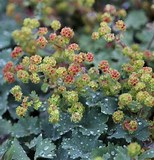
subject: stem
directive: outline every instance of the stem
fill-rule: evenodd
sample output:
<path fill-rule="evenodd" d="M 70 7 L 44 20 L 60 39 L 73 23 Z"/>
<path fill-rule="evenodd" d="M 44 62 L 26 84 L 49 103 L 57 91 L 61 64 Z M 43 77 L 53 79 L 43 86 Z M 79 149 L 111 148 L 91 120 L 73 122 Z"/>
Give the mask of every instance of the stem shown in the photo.
<path fill-rule="evenodd" d="M 16 47 L 14 45 L 13 47 L 10 43 L 10 45 L 8 45 L 4 47 L 0 48 L 0 52 L 7 49 Z"/>
<path fill-rule="evenodd" d="M 148 51 L 150 49 L 154 40 L 154 33 L 147 47 Z"/>

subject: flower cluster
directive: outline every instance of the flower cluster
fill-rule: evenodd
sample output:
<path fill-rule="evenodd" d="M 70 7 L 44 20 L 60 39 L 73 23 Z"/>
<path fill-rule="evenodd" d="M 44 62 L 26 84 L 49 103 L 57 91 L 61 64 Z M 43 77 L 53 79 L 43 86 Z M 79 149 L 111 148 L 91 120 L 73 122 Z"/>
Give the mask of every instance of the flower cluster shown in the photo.
<path fill-rule="evenodd" d="M 118 39 L 119 35 L 120 37 L 120 32 L 117 35 L 116 30 L 117 28 L 119 31 L 124 31 L 126 30 L 126 26 L 123 20 L 121 20 L 121 18 L 126 16 L 126 11 L 124 10 L 119 10 L 117 11 L 115 7 L 115 6 L 109 4 L 107 5 L 106 5 L 104 9 L 104 13 L 102 14 L 101 19 L 100 25 L 97 32 L 93 32 L 92 35 L 92 39 L 95 40 L 96 40 L 102 37 L 108 42 L 112 42 L 117 39 Z M 114 22 L 114 21 L 116 21 L 115 25 Z"/>
<path fill-rule="evenodd" d="M 21 47 L 16 47 L 11 54 L 12 58 L 15 58 L 19 61 L 15 64 L 12 62 L 8 62 L 5 66 L 3 70 L 4 79 L 9 83 L 13 83 L 16 79 L 21 81 L 23 83 L 30 83 L 37 84 L 44 93 L 49 93 L 50 96 L 46 99 L 40 100 L 39 96 L 33 91 L 28 95 L 24 95 L 19 86 L 15 86 L 11 91 L 16 100 L 17 101 L 21 101 L 21 105 L 16 110 L 18 116 L 25 116 L 25 115 L 31 105 L 36 111 L 45 106 L 42 104 L 47 104 L 46 109 L 49 115 L 49 120 L 51 123 L 55 123 L 59 122 L 61 109 L 67 112 L 71 115 L 70 119 L 76 123 L 80 121 L 84 115 L 87 105 L 81 102 L 82 96 L 86 95 L 87 90 L 98 91 L 108 96 L 117 96 L 119 100 L 118 104 L 119 106 L 118 110 L 114 112 L 112 117 L 114 122 L 123 124 L 123 129 L 131 133 L 135 132 L 138 128 L 138 123 L 136 120 L 126 117 L 125 114 L 128 110 L 136 114 L 146 107 L 154 107 L 154 99 L 153 95 L 154 89 L 154 80 L 152 68 L 144 66 L 144 54 L 137 51 L 136 45 L 131 48 L 126 46 L 122 47 L 124 55 L 130 58 L 130 62 L 122 66 L 122 72 L 119 71 L 110 67 L 110 65 L 107 60 L 102 60 L 98 65 L 98 67 L 90 67 L 90 65 L 94 60 L 94 55 L 90 52 L 85 53 L 81 51 L 79 45 L 71 41 L 74 35 L 74 31 L 68 27 L 61 28 L 60 22 L 56 20 L 51 22 L 52 33 L 48 32 L 51 31 L 45 27 L 38 27 L 39 23 L 37 20 L 28 18 L 24 20 L 22 29 L 13 33 L 15 39 Z M 93 39 L 97 39 L 102 36 L 105 37 L 113 34 L 110 32 L 114 29 L 109 26 L 115 14 L 117 13 L 111 5 L 105 9 L 106 11 L 103 15 L 98 32 L 93 33 Z M 122 20 L 118 20 L 114 27 L 121 31 L 125 31 L 125 25 Z M 40 50 L 44 50 L 47 54 L 49 47 L 52 47 L 52 54 L 49 54 L 41 56 Z M 31 48 L 27 45 L 32 42 L 34 45 L 30 44 Z M 29 35 L 30 41 L 27 38 Z M 61 106 L 62 102 L 64 106 Z"/>
<path fill-rule="evenodd" d="M 47 101 L 49 106 L 47 110 L 49 114 L 49 121 L 54 123 L 59 121 L 60 114 L 59 107 L 59 101 L 63 98 L 65 101 L 66 105 L 68 105 L 68 111 L 71 115 L 71 121 L 78 122 L 82 119 L 84 111 L 84 106 L 79 100 L 79 94 L 87 87 L 95 90 L 99 87 L 95 77 L 93 76 L 92 69 L 86 70 L 85 64 L 93 62 L 94 58 L 93 54 L 90 52 L 86 53 L 80 52 L 78 44 L 74 43 L 70 43 L 70 39 L 74 36 L 74 32 L 71 28 L 67 27 L 62 28 L 59 35 L 55 32 L 61 27 L 60 21 L 52 21 L 51 26 L 55 33 L 46 34 L 48 33 L 48 29 L 44 27 L 38 28 L 38 32 L 36 32 L 36 28 L 39 24 L 37 20 L 33 19 L 25 19 L 23 24 L 26 32 L 26 26 L 30 34 L 31 34 L 35 31 L 37 38 L 33 39 L 36 45 L 36 49 L 40 48 L 44 48 L 48 45 L 52 45 L 56 52 L 51 56 L 41 56 L 36 54 L 31 56 L 28 54 L 23 55 L 22 59 L 18 59 L 18 64 L 14 65 L 13 62 L 8 62 L 8 64 L 4 67 L 3 72 L 5 80 L 10 83 L 14 82 L 16 78 L 24 83 L 30 83 L 37 84 L 41 85 L 41 90 L 46 93 L 47 91 L 52 90 L 53 94 L 51 96 Z M 29 106 L 33 106 L 34 109 L 38 110 L 44 101 L 41 102 L 39 98 L 34 91 L 28 96 L 24 96 L 19 87 L 12 88 L 11 92 L 15 98 L 17 100 L 22 102 L 21 106 L 17 107 L 17 115 L 24 116 L 27 112 Z M 18 48 L 24 48 L 23 43 L 18 36 L 18 41 L 21 45 L 21 47 L 15 48 L 13 52 L 17 51 Z M 22 36 L 26 37 L 25 38 L 24 42 L 28 43 L 26 38 L 27 34 L 23 33 L 22 35 L 22 31 L 15 31 L 21 33 Z M 7 75 L 12 74 L 12 79 Z M 88 72 L 91 72 L 91 75 L 88 75 Z M 77 50 L 79 52 L 80 53 L 76 54 Z M 19 53 L 22 51 L 21 49 Z"/>
<path fill-rule="evenodd" d="M 118 94 L 121 89 L 121 85 L 118 81 L 120 78 L 120 74 L 117 70 L 110 68 L 109 63 L 105 60 L 104 60 L 100 62 L 98 67 L 100 67 L 98 68 L 102 71 L 103 75 L 101 75 L 99 79 L 99 83 L 102 88 L 104 91 L 106 95 L 114 95 Z"/>

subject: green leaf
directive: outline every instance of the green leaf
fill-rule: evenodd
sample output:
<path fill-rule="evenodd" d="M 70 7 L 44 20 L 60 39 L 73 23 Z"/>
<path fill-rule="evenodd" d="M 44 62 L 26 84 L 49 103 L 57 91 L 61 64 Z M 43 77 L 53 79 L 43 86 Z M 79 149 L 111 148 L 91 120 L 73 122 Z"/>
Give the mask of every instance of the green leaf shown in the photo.
<path fill-rule="evenodd" d="M 13 100 L 15 99 L 10 99 L 9 97 L 8 102 L 9 109 L 8 110 L 10 114 L 10 116 L 14 119 L 18 119 L 19 118 L 16 113 L 16 108 L 20 105 L 18 103 Z"/>
<path fill-rule="evenodd" d="M 114 113 L 118 106 L 117 101 L 117 99 L 113 97 L 105 97 L 107 98 L 103 98 L 103 100 L 101 102 L 101 111 L 102 113 L 112 115 Z"/>
<path fill-rule="evenodd" d="M 124 148 L 119 146 L 115 148 L 117 149 L 116 150 L 117 154 L 116 152 L 114 160 L 131 160 L 131 159 L 128 154 L 127 152 L 127 148 L 125 146 Z"/>
<path fill-rule="evenodd" d="M 40 123 L 37 117 L 28 117 L 24 118 L 19 119 L 19 121 L 15 124 L 13 125 L 12 134 L 15 137 L 20 138 L 18 137 L 23 137 L 28 136 L 32 134 L 36 134 L 40 133 L 41 129 L 40 128 Z"/>
<path fill-rule="evenodd" d="M 8 0 L 3 1 L 5 0 L 0 0 L 0 14 L 6 11 L 5 10 L 5 9 L 8 2 L 6 1 Z"/>
<path fill-rule="evenodd" d="M 91 136 L 83 135 L 79 132 L 74 131 L 71 138 L 67 138 L 63 140 L 62 144 L 62 148 L 66 149 L 67 150 L 69 155 L 70 155 L 70 158 L 75 159 L 81 157 L 81 158 L 85 158 L 90 159 L 89 157 L 91 157 L 91 153 L 93 149 L 94 148 L 99 146 L 99 140 L 98 142 L 97 137 L 90 135 Z"/>
<path fill-rule="evenodd" d="M 101 107 L 101 112 L 105 114 L 112 115 L 114 113 L 118 106 L 117 102 L 117 98 L 113 97 L 104 97 L 104 95 L 103 94 L 98 92 L 96 93 L 97 92 L 93 92 L 89 90 L 88 91 L 84 99 L 85 102 L 86 100 L 85 104 L 90 107 Z"/>
<path fill-rule="evenodd" d="M 48 83 L 43 83 L 41 87 L 41 90 L 45 93 L 48 91 L 49 85 Z"/>
<path fill-rule="evenodd" d="M 144 152 L 140 155 L 138 159 L 140 160 L 144 160 L 148 158 L 154 158 L 154 148 L 150 149 Z"/>
<path fill-rule="evenodd" d="M 13 32 L 16 28 L 17 30 L 18 25 L 15 20 L 10 18 L 4 14 L 2 14 L 4 15 L 0 17 L 1 24 L 2 24 L 4 25 L 0 25 L 0 36 L 1 34 L 0 39 L 0 43 L 1 41 L 0 45 L 0 49 L 2 49 L 6 47 L 7 49 L 8 47 L 11 48 L 13 46 L 12 41 L 12 30 Z"/>
<path fill-rule="evenodd" d="M 1 86 L 0 91 L 0 116 L 2 116 L 6 111 L 8 107 L 8 97 L 10 89 L 10 87 L 6 85 L 1 85 L 0 83 L 0 88 Z"/>
<path fill-rule="evenodd" d="M 6 152 L 10 147 L 11 146 L 11 142 L 12 141 L 9 140 L 5 141 L 2 145 L 1 143 L 0 150 L 0 159 L 2 159 L 2 156 L 3 158 Z"/>
<path fill-rule="evenodd" d="M 133 10 L 135 11 L 131 11 L 126 19 L 125 24 L 126 22 L 126 25 L 129 29 L 131 27 L 135 29 L 139 29 L 142 25 L 145 25 L 148 20 L 144 12 L 145 11 L 139 10 Z"/>
<path fill-rule="evenodd" d="M 6 134 L 9 134 L 11 132 L 12 126 L 10 122 L 6 120 L 2 119 L 0 119 L 0 136 L 2 136 Z"/>
<path fill-rule="evenodd" d="M 67 150 L 66 150 L 62 148 L 61 149 L 61 145 L 58 149 L 57 151 L 56 149 L 56 156 L 52 159 L 55 160 L 72 160 L 69 156 Z"/>
<path fill-rule="evenodd" d="M 4 157 L 4 159 L 9 160 L 30 160 L 28 156 L 26 154 L 22 147 L 19 143 L 17 139 L 15 139 L 12 144 L 12 145 L 6 153 Z"/>
<path fill-rule="evenodd" d="M 107 122 L 108 118 L 109 117 L 104 114 L 100 113 L 100 112 L 99 108 L 94 108 L 87 110 L 85 115 L 84 115 L 83 119 L 79 125 L 79 131 L 82 132 L 83 135 L 88 135 L 86 136 L 92 135 L 99 136 L 103 133 L 107 131 L 107 125 L 105 123 Z"/>
<path fill-rule="evenodd" d="M 95 148 L 92 152 L 92 159 L 96 157 L 103 157 L 104 159 L 106 157 L 107 158 L 108 157 L 109 159 L 112 151 L 112 154 L 115 149 L 115 147 L 112 143 L 108 143 L 108 145 L 106 146 L 100 146 L 99 148 Z M 106 156 L 104 157 L 104 154 Z"/>
<path fill-rule="evenodd" d="M 100 102 L 102 97 L 101 93 L 97 92 L 97 93 L 92 91 L 88 89 L 85 96 L 84 97 L 84 101 L 82 101 L 86 103 L 85 104 L 89 107 L 95 107 L 100 105 Z"/>
<path fill-rule="evenodd" d="M 78 124 L 73 123 L 72 121 L 71 123 L 70 116 L 68 113 L 60 113 L 60 122 L 57 124 L 51 124 L 49 123 L 47 118 L 43 119 L 41 123 L 42 128 L 46 136 L 51 138 L 51 139 L 55 141 L 55 140 L 59 139 L 62 135 L 74 129 L 77 125 Z"/>
<path fill-rule="evenodd" d="M 34 159 L 36 160 L 38 158 L 49 158 L 50 159 L 54 157 L 55 155 L 55 151 L 54 151 L 56 147 L 55 146 L 51 141 L 51 140 L 47 138 L 42 140 L 40 139 L 42 141 L 38 141 L 36 146 L 36 150 Z"/>
<path fill-rule="evenodd" d="M 42 134 L 40 134 L 37 138 L 36 136 L 33 140 L 32 139 L 30 143 L 25 143 L 26 146 L 30 149 L 34 147 L 42 141 Z"/>

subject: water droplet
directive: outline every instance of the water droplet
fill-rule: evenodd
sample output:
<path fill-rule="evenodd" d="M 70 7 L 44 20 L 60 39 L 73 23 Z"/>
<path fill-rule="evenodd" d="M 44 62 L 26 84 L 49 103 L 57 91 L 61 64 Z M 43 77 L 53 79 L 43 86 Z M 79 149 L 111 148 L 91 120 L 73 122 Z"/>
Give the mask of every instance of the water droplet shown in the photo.
<path fill-rule="evenodd" d="M 45 151 L 49 149 L 48 145 L 47 147 L 46 145 L 44 148 Z"/>
<path fill-rule="evenodd" d="M 48 154 L 47 157 L 52 157 L 52 154 Z"/>
<path fill-rule="evenodd" d="M 142 125 L 142 122 L 137 123 L 140 125 Z"/>
<path fill-rule="evenodd" d="M 112 150 L 111 155 L 114 155 L 116 153 L 113 151 Z"/>
<path fill-rule="evenodd" d="M 107 130 L 109 128 L 105 127 L 104 130 Z"/>
<path fill-rule="evenodd" d="M 100 131 L 101 130 L 97 130 L 98 134 Z"/>

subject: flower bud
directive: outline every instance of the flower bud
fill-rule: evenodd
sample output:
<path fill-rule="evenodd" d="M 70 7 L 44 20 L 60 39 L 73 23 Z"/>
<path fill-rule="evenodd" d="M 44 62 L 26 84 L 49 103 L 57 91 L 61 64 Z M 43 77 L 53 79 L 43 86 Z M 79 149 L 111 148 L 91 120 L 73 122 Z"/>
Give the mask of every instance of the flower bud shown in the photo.
<path fill-rule="evenodd" d="M 28 83 L 29 79 L 29 73 L 27 71 L 23 70 L 19 70 L 18 72 L 17 70 L 17 75 L 18 79 L 19 79 L 24 83 Z"/>
<path fill-rule="evenodd" d="M 121 94 L 119 97 L 119 100 L 120 104 L 124 106 L 128 105 L 132 102 L 132 98 L 131 94 L 127 93 L 123 93 L 125 94 Z"/>
<path fill-rule="evenodd" d="M 91 36 L 92 39 L 95 40 L 99 39 L 99 33 L 97 32 L 93 32 Z"/>
<path fill-rule="evenodd" d="M 134 142 L 135 143 L 131 143 L 127 146 L 128 154 L 129 156 L 134 157 L 135 157 L 141 153 L 141 147 L 138 143 Z"/>
<path fill-rule="evenodd" d="M 16 108 L 16 114 L 20 117 L 24 117 L 27 111 L 27 108 L 26 108 L 19 106 Z"/>
<path fill-rule="evenodd" d="M 122 20 L 118 20 L 116 23 L 117 30 L 118 29 L 121 31 L 125 31 L 126 30 L 126 26 L 124 22 Z"/>
<path fill-rule="evenodd" d="M 123 120 L 124 116 L 124 115 L 123 111 L 117 110 L 119 111 L 114 112 L 112 118 L 115 123 L 119 123 Z"/>
<path fill-rule="evenodd" d="M 144 102 L 144 104 L 148 107 L 154 107 L 154 97 L 150 95 L 148 96 L 147 97 Z"/>
<path fill-rule="evenodd" d="M 61 24 L 58 20 L 54 20 L 51 24 L 51 28 L 55 31 L 56 31 L 61 28 Z"/>

